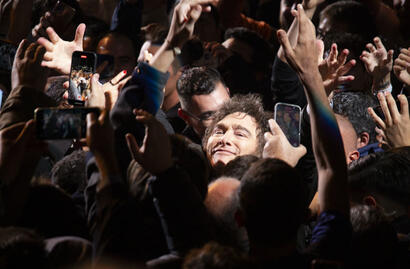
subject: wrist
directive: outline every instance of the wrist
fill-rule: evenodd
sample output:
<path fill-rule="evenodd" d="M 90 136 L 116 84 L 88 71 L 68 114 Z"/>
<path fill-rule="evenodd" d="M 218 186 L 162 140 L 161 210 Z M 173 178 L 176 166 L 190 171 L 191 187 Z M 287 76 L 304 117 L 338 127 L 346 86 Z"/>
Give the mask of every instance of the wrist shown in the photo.
<path fill-rule="evenodd" d="M 116 158 L 115 157 L 114 152 L 109 152 L 111 153 L 94 153 L 95 159 L 101 173 L 106 175 L 117 174 L 119 173 L 119 170 Z"/>
<path fill-rule="evenodd" d="M 389 74 L 384 77 L 380 79 L 374 79 L 372 85 L 372 89 L 373 93 L 376 93 L 380 91 L 384 91 L 388 90 L 391 91 L 392 86 L 391 85 L 390 74 Z"/>

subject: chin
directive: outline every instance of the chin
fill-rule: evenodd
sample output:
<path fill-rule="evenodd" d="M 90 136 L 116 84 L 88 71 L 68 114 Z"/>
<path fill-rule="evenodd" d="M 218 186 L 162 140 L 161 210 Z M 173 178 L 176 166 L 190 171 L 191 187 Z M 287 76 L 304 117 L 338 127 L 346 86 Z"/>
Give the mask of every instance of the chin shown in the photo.
<path fill-rule="evenodd" d="M 232 155 L 233 156 L 218 156 L 217 158 L 213 157 L 212 163 L 212 167 L 219 166 L 224 166 L 234 159 L 235 159 L 236 156 Z"/>

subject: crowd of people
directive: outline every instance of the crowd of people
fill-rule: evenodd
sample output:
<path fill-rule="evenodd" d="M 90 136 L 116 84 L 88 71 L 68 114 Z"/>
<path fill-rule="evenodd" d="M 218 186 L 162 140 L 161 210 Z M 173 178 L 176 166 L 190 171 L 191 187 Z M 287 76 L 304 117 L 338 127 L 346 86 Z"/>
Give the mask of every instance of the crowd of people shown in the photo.
<path fill-rule="evenodd" d="M 300 0 L 58 0 L 0 0 L 0 89 L 3 95 L 0 116 L 0 268 L 76 269 L 81 268 L 181 268 L 185 269 L 226 268 L 410 268 L 410 0 Z M 90 80 L 90 92 L 83 106 L 100 110 L 86 115 L 86 137 L 69 140 L 43 140 L 38 134 L 39 119 L 35 118 L 36 108 L 82 109 L 70 101 L 69 75 L 74 51 L 87 51 L 113 58 L 112 76 L 102 79 L 99 74 L 107 64 L 97 68 Z M 278 103 L 290 109 L 278 111 Z"/>

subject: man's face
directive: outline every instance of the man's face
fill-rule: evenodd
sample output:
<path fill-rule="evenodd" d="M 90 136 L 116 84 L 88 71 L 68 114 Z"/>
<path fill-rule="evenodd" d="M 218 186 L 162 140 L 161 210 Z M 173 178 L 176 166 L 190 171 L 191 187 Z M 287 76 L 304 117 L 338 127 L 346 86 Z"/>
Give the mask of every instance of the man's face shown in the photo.
<path fill-rule="evenodd" d="M 136 64 L 136 56 L 132 45 L 131 40 L 125 37 L 119 36 L 114 37 L 110 35 L 100 40 L 97 46 L 97 54 L 109 54 L 114 57 L 115 69 L 114 74 L 116 75 L 123 70 L 127 70 L 127 74 L 131 74 Z"/>
<path fill-rule="evenodd" d="M 196 95 L 192 96 L 188 108 L 182 107 L 184 110 L 197 117 L 206 120 L 199 120 L 189 115 L 186 120 L 187 124 L 191 126 L 197 134 L 201 137 L 203 136 L 207 127 L 211 124 L 212 120 L 212 116 L 224 103 L 230 99 L 228 90 L 223 84 L 219 82 L 215 87 L 214 91 L 209 94 L 203 95 Z"/>
<path fill-rule="evenodd" d="M 249 154 L 252 155 L 257 155 L 258 149 L 258 139 L 257 130 L 258 126 L 254 118 L 242 112 L 239 112 L 230 114 L 216 124 L 207 142 L 206 149 L 207 156 L 210 161 L 212 167 L 223 165 L 225 165 L 236 157 Z"/>

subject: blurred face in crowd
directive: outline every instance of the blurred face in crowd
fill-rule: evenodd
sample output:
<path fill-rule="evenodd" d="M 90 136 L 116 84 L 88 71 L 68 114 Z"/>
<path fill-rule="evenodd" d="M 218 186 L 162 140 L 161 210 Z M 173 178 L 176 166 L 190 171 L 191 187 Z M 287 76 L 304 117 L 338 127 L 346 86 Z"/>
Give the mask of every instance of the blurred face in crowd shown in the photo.
<path fill-rule="evenodd" d="M 131 40 L 125 36 L 119 35 L 108 35 L 100 40 L 97 46 L 97 54 L 108 54 L 113 56 L 115 65 L 114 70 L 114 74 L 116 75 L 123 70 L 127 70 L 127 74 L 131 74 L 136 64 L 136 57 L 133 45 Z"/>
<path fill-rule="evenodd" d="M 209 127 L 212 121 L 214 113 L 219 110 L 223 103 L 230 99 L 228 90 L 220 81 L 215 87 L 215 89 L 209 94 L 195 95 L 191 97 L 190 102 L 188 107 L 182 107 L 181 115 L 188 125 L 191 126 L 198 135 L 198 136 L 203 137 L 204 134 L 207 127 Z"/>
<path fill-rule="evenodd" d="M 258 149 L 258 136 L 257 132 L 258 126 L 256 120 L 252 117 L 242 112 L 235 112 L 237 113 L 230 114 L 216 124 L 211 133 L 206 145 L 206 150 L 207 156 L 210 161 L 212 167 L 223 166 L 238 156 L 245 155 L 257 155 Z"/>

